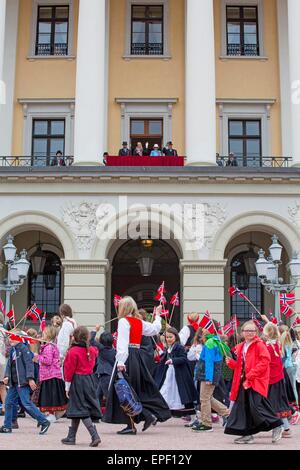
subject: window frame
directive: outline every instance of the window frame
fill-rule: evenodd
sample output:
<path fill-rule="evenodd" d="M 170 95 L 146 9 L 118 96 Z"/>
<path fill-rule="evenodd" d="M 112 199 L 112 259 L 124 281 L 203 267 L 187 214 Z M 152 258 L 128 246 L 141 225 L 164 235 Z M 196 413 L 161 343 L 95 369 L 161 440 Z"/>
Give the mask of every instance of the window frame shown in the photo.
<path fill-rule="evenodd" d="M 127 60 L 136 59 L 146 59 L 167 60 L 171 59 L 169 47 L 169 0 L 160 0 L 155 1 L 151 0 L 126 0 L 125 31 L 125 50 L 123 55 L 123 59 Z M 132 6 L 163 6 L 163 24 L 162 28 L 163 32 L 163 54 L 157 55 L 136 55 L 131 53 L 132 35 Z"/>
<path fill-rule="evenodd" d="M 261 119 L 234 118 L 230 118 L 228 121 L 228 156 L 231 151 L 230 148 L 230 140 L 243 140 L 243 153 L 242 157 L 240 156 L 236 156 L 237 160 L 242 159 L 244 167 L 248 167 L 247 162 L 248 164 L 247 145 L 247 141 L 252 140 L 260 140 L 260 155 L 256 158 L 259 158 L 260 164 L 261 166 L 262 148 L 262 123 Z M 230 135 L 230 122 L 242 122 L 243 128 L 243 135 Z M 248 122 L 259 122 L 259 135 L 247 135 L 246 130 Z"/>
<path fill-rule="evenodd" d="M 71 60 L 75 59 L 74 50 L 74 38 L 75 16 L 74 11 L 75 9 L 74 4 L 74 0 L 32 0 L 32 13 L 31 30 L 29 51 L 27 59 L 32 60 Z M 66 55 L 36 55 L 37 34 L 38 18 L 38 8 L 47 6 L 49 7 L 53 6 L 57 7 L 62 6 L 69 6 L 68 38 L 68 46 Z"/>
<path fill-rule="evenodd" d="M 149 56 L 150 55 L 160 56 L 164 55 L 164 5 L 140 5 L 132 4 L 131 7 L 131 55 L 139 55 L 139 54 L 132 54 L 133 46 L 133 39 L 133 23 L 138 20 L 139 20 L 145 24 L 145 51 L 149 51 L 149 47 L 151 43 L 149 41 L 149 26 L 152 22 L 150 17 L 147 17 L 147 13 L 152 6 L 157 6 L 161 7 L 162 11 L 162 15 L 160 19 L 156 21 L 158 25 L 161 24 L 162 30 L 162 42 L 156 44 L 160 44 L 162 48 L 162 54 L 150 54 L 148 53 L 140 55 L 145 55 Z M 134 18 L 133 9 L 138 6 L 143 6 L 146 10 L 146 14 L 145 18 L 139 19 L 141 18 Z"/>
<path fill-rule="evenodd" d="M 250 5 L 226 5 L 226 44 L 227 56 L 236 56 L 240 57 L 242 56 L 246 57 L 250 56 L 259 57 L 260 55 L 259 31 L 258 14 L 258 5 Z M 258 54 L 245 54 L 245 23 L 252 23 L 256 25 L 256 34 Z M 240 45 L 241 54 L 228 54 L 229 46 L 228 38 L 229 36 L 228 27 L 229 23 L 239 24 L 240 28 L 240 42 L 239 47 Z M 247 8 L 252 8 L 256 10 L 256 20 L 251 20 L 245 19 L 244 14 L 244 10 Z M 239 19 L 232 18 L 234 19 L 228 19 L 227 13 L 229 8 L 239 8 Z"/>
<path fill-rule="evenodd" d="M 264 32 L 264 4 L 263 0 L 248 0 L 244 4 L 243 0 L 221 0 L 221 19 L 222 29 L 221 46 L 221 50 L 220 59 L 233 60 L 268 60 L 265 49 Z M 250 55 L 236 56 L 227 54 L 227 18 L 226 14 L 227 10 L 227 7 L 242 6 L 250 7 L 257 6 L 258 37 L 259 49 L 259 55 L 254 56 Z"/>
<path fill-rule="evenodd" d="M 69 42 L 70 8 L 69 4 L 64 5 L 38 5 L 37 20 L 36 32 L 35 55 L 39 57 L 42 56 L 65 56 L 68 54 L 54 54 L 55 50 L 55 27 L 58 20 L 62 22 L 67 22 L 67 42 L 66 44 L 68 53 Z M 38 49 L 40 44 L 38 43 L 39 35 L 39 27 L 40 23 L 48 23 L 51 22 L 50 43 L 50 54 L 39 54 Z M 64 7 L 68 8 L 68 18 L 64 18 L 56 19 L 56 8 Z M 44 8 L 51 8 L 51 19 L 40 19 L 40 10 Z"/>
<path fill-rule="evenodd" d="M 66 121 L 63 117 L 62 119 L 56 118 L 52 119 L 52 118 L 45 119 L 41 118 L 34 118 L 32 122 L 32 138 L 31 155 L 33 159 L 37 158 L 38 160 L 39 156 L 34 156 L 34 144 L 35 140 L 39 140 L 46 139 L 47 141 L 47 154 L 45 157 L 47 161 L 48 165 L 50 161 L 54 155 L 51 155 L 51 139 L 63 139 L 64 143 L 62 149 L 60 149 L 63 155 L 65 155 L 66 139 Z M 47 135 L 38 134 L 34 135 L 34 128 L 36 122 L 47 122 Z M 51 134 L 51 126 L 52 122 L 64 122 L 64 134 Z M 40 156 L 43 157 L 45 156 Z"/>

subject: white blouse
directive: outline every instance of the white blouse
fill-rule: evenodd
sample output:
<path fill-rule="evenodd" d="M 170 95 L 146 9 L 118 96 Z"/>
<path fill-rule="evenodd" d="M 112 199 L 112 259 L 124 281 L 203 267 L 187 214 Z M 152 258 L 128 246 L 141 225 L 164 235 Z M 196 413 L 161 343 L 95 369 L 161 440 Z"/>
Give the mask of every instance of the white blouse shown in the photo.
<path fill-rule="evenodd" d="M 187 325 L 183 327 L 179 333 L 180 340 L 182 345 L 185 346 L 189 338 L 191 333 L 190 329 Z"/>
<path fill-rule="evenodd" d="M 130 332 L 130 324 L 124 317 L 118 321 L 118 327 L 117 350 L 116 357 L 117 365 L 124 366 L 128 356 L 128 352 Z M 161 317 L 157 315 L 153 323 L 142 321 L 142 336 L 154 336 L 160 333 L 161 327 Z"/>

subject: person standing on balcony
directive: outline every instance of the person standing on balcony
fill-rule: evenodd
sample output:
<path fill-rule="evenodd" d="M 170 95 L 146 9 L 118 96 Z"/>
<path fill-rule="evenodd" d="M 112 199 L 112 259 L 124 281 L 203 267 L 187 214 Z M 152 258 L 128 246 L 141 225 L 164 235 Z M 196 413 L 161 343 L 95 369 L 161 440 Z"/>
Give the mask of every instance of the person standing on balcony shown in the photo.
<path fill-rule="evenodd" d="M 119 154 L 117 155 L 122 156 L 130 156 L 131 154 L 131 152 L 129 148 L 128 149 L 128 144 L 125 140 L 122 144 L 122 148 L 119 150 Z"/>
<path fill-rule="evenodd" d="M 226 164 L 227 168 L 228 166 L 237 167 L 238 165 L 238 163 L 234 154 L 235 153 L 230 153 L 229 156 L 229 158 Z"/>
<path fill-rule="evenodd" d="M 142 157 L 144 154 L 144 150 L 141 142 L 138 142 L 136 146 L 136 147 L 133 152 L 133 156 L 138 156 Z"/>
<path fill-rule="evenodd" d="M 216 155 L 216 162 L 219 167 L 224 167 L 224 165 L 223 161 L 220 156 L 218 152 Z"/>
<path fill-rule="evenodd" d="M 173 148 L 173 143 L 170 141 L 168 141 L 166 146 L 163 150 L 164 157 L 165 156 L 172 156 L 177 157 L 178 155 L 177 150 Z"/>
<path fill-rule="evenodd" d="M 151 150 L 150 156 L 153 157 L 157 157 L 162 155 L 161 151 L 159 149 L 159 145 L 157 144 L 155 144 L 152 151 Z"/>

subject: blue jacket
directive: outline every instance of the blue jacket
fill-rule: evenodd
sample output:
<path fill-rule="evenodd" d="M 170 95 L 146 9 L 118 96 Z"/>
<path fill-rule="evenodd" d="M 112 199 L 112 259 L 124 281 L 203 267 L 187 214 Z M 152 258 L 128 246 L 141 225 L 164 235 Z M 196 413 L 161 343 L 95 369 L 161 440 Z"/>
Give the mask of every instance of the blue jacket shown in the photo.
<path fill-rule="evenodd" d="M 204 346 L 200 355 L 199 366 L 198 371 L 198 375 L 197 379 L 200 381 L 205 381 L 213 383 L 214 385 L 218 385 L 220 381 L 221 377 L 222 367 L 222 362 L 223 358 L 219 348 L 213 344 L 214 337 L 207 340 Z"/>
<path fill-rule="evenodd" d="M 5 377 L 8 377 L 9 381 L 9 385 L 12 385 L 12 373 L 11 369 L 14 350 L 16 353 L 16 368 L 18 380 L 18 386 L 20 387 L 27 386 L 29 381 L 35 377 L 34 366 L 32 359 L 33 356 L 28 346 L 22 343 L 18 343 L 16 346 L 11 348 L 5 372 Z"/>

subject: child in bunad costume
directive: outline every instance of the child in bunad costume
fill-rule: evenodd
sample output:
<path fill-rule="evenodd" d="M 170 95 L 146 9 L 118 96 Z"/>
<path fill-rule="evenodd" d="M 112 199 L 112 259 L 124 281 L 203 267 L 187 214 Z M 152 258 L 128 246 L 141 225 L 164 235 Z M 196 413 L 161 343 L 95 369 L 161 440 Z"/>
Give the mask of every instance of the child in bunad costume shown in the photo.
<path fill-rule="evenodd" d="M 156 382 L 162 395 L 168 404 L 173 416 L 178 416 L 195 415 L 194 403 L 197 402 L 197 394 L 192 375 L 189 365 L 186 352 L 184 348 L 180 343 L 180 338 L 176 328 L 168 328 L 166 334 L 167 349 L 164 353 L 156 372 Z"/>
<path fill-rule="evenodd" d="M 100 404 L 96 392 L 96 384 L 93 376 L 93 372 L 98 354 L 97 348 L 89 345 L 89 332 L 86 327 L 81 326 L 74 330 L 72 344 L 65 358 L 64 365 L 64 372 L 66 392 L 69 399 L 67 411 L 67 417 L 72 420 L 67 437 L 60 442 L 66 445 L 75 445 L 77 431 L 81 420 L 90 434 L 92 439 L 89 447 L 97 447 L 101 441 L 93 421 L 101 419 Z"/>
<path fill-rule="evenodd" d="M 135 392 L 143 407 L 142 413 L 134 419 L 137 421 L 144 421 L 143 431 L 146 431 L 151 425 L 155 425 L 158 421 L 163 422 L 169 419 L 171 415 L 169 408 L 167 404 L 161 395 L 147 367 L 144 357 L 140 350 L 142 336 L 153 336 L 159 333 L 161 328 L 161 308 L 158 307 L 154 323 L 146 322 L 138 318 L 138 310 L 135 301 L 130 297 L 125 297 L 120 302 L 118 308 L 118 332 L 116 362 L 109 389 L 106 412 L 104 416 L 104 421 L 108 423 L 121 424 L 127 424 L 126 428 L 118 432 L 118 434 L 125 435 L 135 435 L 137 431 L 134 425 L 121 408 L 118 398 L 116 394 L 114 385 L 118 372 L 122 372 Z"/>
<path fill-rule="evenodd" d="M 291 437 L 290 426 L 288 420 L 292 413 L 289 404 L 285 386 L 283 365 L 281 357 L 279 339 L 280 334 L 277 326 L 271 322 L 268 322 L 264 327 L 263 334 L 266 341 L 266 345 L 270 354 L 271 359 L 270 366 L 270 374 L 268 395 L 268 399 L 276 415 L 282 419 L 283 423 L 283 429 L 282 437 Z"/>

